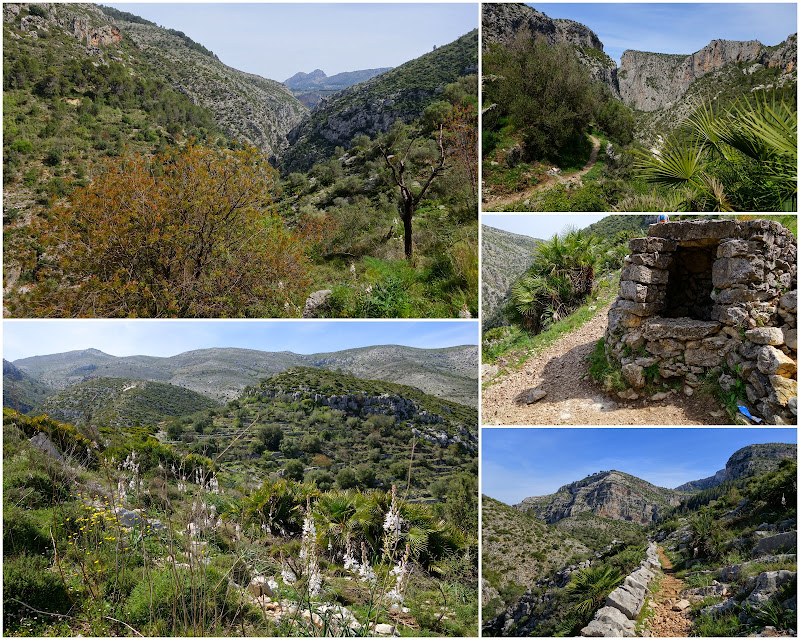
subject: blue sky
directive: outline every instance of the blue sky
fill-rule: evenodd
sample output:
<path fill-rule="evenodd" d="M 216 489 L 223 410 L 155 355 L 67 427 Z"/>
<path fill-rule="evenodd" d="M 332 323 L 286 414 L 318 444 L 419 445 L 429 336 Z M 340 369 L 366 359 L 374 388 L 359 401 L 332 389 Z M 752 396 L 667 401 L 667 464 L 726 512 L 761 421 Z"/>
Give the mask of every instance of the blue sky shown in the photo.
<path fill-rule="evenodd" d="M 763 428 L 640 428 L 630 429 L 608 428 L 567 429 L 525 428 L 482 428 L 481 433 L 482 459 L 481 475 L 482 493 L 508 504 L 520 503 L 525 497 L 552 494 L 561 486 L 582 479 L 592 473 L 613 469 L 634 475 L 658 486 L 673 488 L 689 481 L 708 477 L 724 467 L 729 457 L 737 450 L 749 444 L 776 442 L 797 443 L 797 429 Z"/>
<path fill-rule="evenodd" d="M 213 52 L 228 66 L 282 82 L 299 71 L 310 72 L 319 67 L 329 76 L 341 72 L 372 68 L 395 67 L 454 40 L 478 26 L 478 4 L 447 3 L 359 4 L 333 3 L 156 3 L 107 3 L 112 7 L 132 13 L 168 28 L 178 29 Z"/>
<path fill-rule="evenodd" d="M 554 214 L 483 214 L 481 221 L 483 225 L 538 239 L 548 239 L 572 226 L 578 228 L 584 228 L 608 216 L 608 214 Z"/>
<path fill-rule="evenodd" d="M 789 35 L 797 32 L 797 8 L 795 3 L 612 3 L 599 2 L 595 3 L 528 3 L 551 18 L 567 18 L 584 24 L 593 30 L 603 43 L 605 52 L 618 62 L 622 52 L 627 49 L 664 53 L 689 54 L 696 52 L 714 39 L 741 40 L 759 40 L 767 46 L 779 44 Z"/>
<path fill-rule="evenodd" d="M 94 348 L 115 356 L 146 355 L 167 357 L 190 350 L 215 347 L 235 347 L 269 351 L 288 351 L 305 354 L 334 351 L 364 346 L 395 344 L 419 348 L 438 348 L 478 343 L 478 321 L 360 321 L 290 320 L 75 320 L 3 320 L 3 357 L 11 361 L 25 357 Z"/>

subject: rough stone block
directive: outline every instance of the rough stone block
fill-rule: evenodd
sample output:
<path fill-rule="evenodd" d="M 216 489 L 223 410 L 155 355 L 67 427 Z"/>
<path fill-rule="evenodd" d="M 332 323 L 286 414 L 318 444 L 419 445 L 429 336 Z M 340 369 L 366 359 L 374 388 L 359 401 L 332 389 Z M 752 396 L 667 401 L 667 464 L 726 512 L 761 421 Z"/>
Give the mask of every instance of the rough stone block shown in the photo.
<path fill-rule="evenodd" d="M 688 241 L 707 240 L 711 244 L 725 238 L 735 238 L 741 235 L 741 227 L 736 220 L 693 220 L 688 221 L 664 223 L 649 225 L 648 236 L 654 237 L 669 238 L 684 243 Z"/>
<path fill-rule="evenodd" d="M 633 281 L 622 281 L 620 284 L 619 296 L 625 299 L 640 303 L 647 302 L 651 302 L 657 299 L 660 293 L 657 287 L 649 287 Z"/>
<path fill-rule="evenodd" d="M 676 340 L 667 338 L 667 339 L 654 340 L 647 344 L 646 349 L 649 353 L 661 358 L 672 358 L 682 353 L 683 349 L 683 344 Z"/>
<path fill-rule="evenodd" d="M 716 293 L 712 292 L 711 295 L 712 300 L 717 304 L 723 305 L 740 304 L 754 301 L 759 299 L 758 292 L 750 289 L 742 288 L 726 288 Z"/>
<path fill-rule="evenodd" d="M 629 247 L 632 252 L 638 253 L 673 252 L 677 247 L 677 243 L 668 239 L 656 237 L 646 237 L 644 238 L 634 238 L 629 241 Z"/>
<path fill-rule="evenodd" d="M 721 362 L 722 358 L 716 350 L 702 348 L 697 349 L 688 349 L 685 351 L 684 358 L 686 364 L 690 366 L 709 367 L 713 367 L 718 366 Z"/>
<path fill-rule="evenodd" d="M 606 605 L 617 609 L 630 619 L 636 619 L 643 605 L 646 593 L 646 591 L 638 589 L 633 589 L 624 585 L 618 587 L 607 596 L 606 601 Z"/>
<path fill-rule="evenodd" d="M 779 570 L 777 571 L 769 571 L 761 573 L 757 578 L 753 589 L 744 602 L 756 607 L 760 606 L 772 599 L 782 586 L 797 578 L 797 571 Z"/>
<path fill-rule="evenodd" d="M 797 289 L 786 293 L 780 300 L 780 307 L 792 313 L 797 313 Z"/>
<path fill-rule="evenodd" d="M 649 303 L 641 303 L 628 300 L 617 300 L 617 308 L 621 310 L 627 311 L 632 314 L 642 317 L 650 316 L 661 310 L 662 306 L 660 303 L 653 302 Z"/>
<path fill-rule="evenodd" d="M 641 316 L 636 315 L 622 309 L 612 307 L 608 313 L 608 327 L 609 331 L 615 331 L 619 328 L 635 328 L 641 325 L 642 321 Z"/>
<path fill-rule="evenodd" d="M 695 320 L 690 318 L 650 318 L 643 328 L 643 335 L 646 340 L 655 340 L 665 338 L 676 338 L 682 340 L 698 340 L 709 336 L 717 332 L 721 327 L 720 322 Z"/>
<path fill-rule="evenodd" d="M 797 381 L 783 376 L 774 375 L 769 377 L 769 380 L 771 389 L 770 400 L 784 407 L 788 406 L 791 399 L 797 397 Z"/>
<path fill-rule="evenodd" d="M 729 325 L 737 325 L 735 326 L 747 325 L 749 317 L 746 310 L 736 306 L 718 306 L 713 309 L 712 316 L 714 319 Z"/>
<path fill-rule="evenodd" d="M 784 341 L 783 331 L 776 327 L 758 327 L 745 332 L 745 337 L 755 344 L 780 346 Z"/>
<path fill-rule="evenodd" d="M 734 239 L 722 242 L 717 249 L 717 258 L 725 258 L 745 256 L 751 253 L 751 248 L 748 242 L 743 240 Z"/>
<path fill-rule="evenodd" d="M 640 265 L 653 268 L 665 269 L 669 267 L 672 259 L 672 254 L 667 252 L 657 252 L 655 253 L 637 253 L 626 256 L 626 262 Z"/>
<path fill-rule="evenodd" d="M 751 552 L 754 557 L 772 554 L 778 551 L 785 550 L 789 551 L 797 547 L 797 531 L 791 531 L 760 539 Z"/>
<path fill-rule="evenodd" d="M 768 376 L 777 375 L 789 377 L 797 371 L 797 364 L 793 359 L 771 345 L 763 345 L 758 351 L 757 365 L 760 372 Z"/>
<path fill-rule="evenodd" d="M 722 289 L 730 287 L 737 284 L 747 284 L 754 281 L 759 281 L 763 279 L 763 266 L 759 273 L 752 261 L 742 258 L 720 258 L 714 262 L 712 269 L 712 280 L 713 286 Z"/>
<path fill-rule="evenodd" d="M 642 265 L 630 264 L 623 268 L 621 275 L 621 280 L 628 280 L 637 282 L 643 284 L 665 284 L 668 279 L 668 272 L 664 270 L 646 267 Z"/>
<path fill-rule="evenodd" d="M 632 387 L 639 389 L 645 387 L 645 379 L 642 367 L 632 363 L 622 365 L 622 373 L 625 378 Z"/>
<path fill-rule="evenodd" d="M 797 332 L 796 328 L 782 327 L 781 330 L 783 335 L 784 341 L 787 347 L 796 352 L 797 350 Z"/>

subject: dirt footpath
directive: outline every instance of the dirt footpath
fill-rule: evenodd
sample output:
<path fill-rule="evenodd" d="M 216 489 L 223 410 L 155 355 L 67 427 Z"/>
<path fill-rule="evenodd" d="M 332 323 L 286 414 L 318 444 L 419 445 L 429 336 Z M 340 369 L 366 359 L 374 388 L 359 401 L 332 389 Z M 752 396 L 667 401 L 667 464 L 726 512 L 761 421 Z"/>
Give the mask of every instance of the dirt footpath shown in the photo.
<path fill-rule="evenodd" d="M 688 608 L 681 610 L 675 610 L 672 606 L 681 600 L 680 593 L 685 587 L 684 582 L 676 577 L 670 561 L 664 553 L 663 547 L 658 548 L 664 574 L 657 593 L 653 594 L 652 599 L 654 615 L 647 626 L 653 637 L 688 637 L 692 624 Z"/>
<path fill-rule="evenodd" d="M 605 392 L 589 378 L 587 356 L 592 353 L 597 340 L 603 337 L 606 328 L 609 303 L 577 331 L 565 335 L 539 355 L 529 359 L 521 368 L 482 389 L 482 425 L 680 425 L 729 424 L 727 414 L 712 397 L 696 395 L 689 397 L 677 392 L 660 401 L 653 401 L 647 398 L 634 401 L 623 401 Z M 540 386 L 548 395 L 534 404 L 527 404 L 529 390 Z"/>
<path fill-rule="evenodd" d="M 501 208 L 522 200 L 528 199 L 537 193 L 549 188 L 557 183 L 566 184 L 579 181 L 582 176 L 589 172 L 596 163 L 601 143 L 599 139 L 590 135 L 593 145 L 588 161 L 584 167 L 577 171 L 557 176 L 545 175 L 538 184 L 526 190 L 507 195 L 493 198 L 491 195 L 484 205 L 485 210 Z"/>

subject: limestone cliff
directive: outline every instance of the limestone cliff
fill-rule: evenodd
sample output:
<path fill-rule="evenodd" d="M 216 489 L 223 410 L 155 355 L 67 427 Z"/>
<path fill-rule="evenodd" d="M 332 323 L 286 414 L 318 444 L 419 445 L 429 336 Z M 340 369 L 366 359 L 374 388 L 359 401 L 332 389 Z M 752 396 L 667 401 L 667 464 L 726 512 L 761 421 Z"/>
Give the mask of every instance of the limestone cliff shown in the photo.
<path fill-rule="evenodd" d="M 732 480 L 752 475 L 760 475 L 775 470 L 783 459 L 797 459 L 797 446 L 793 444 L 779 443 L 769 443 L 765 444 L 749 445 L 738 450 L 729 458 L 724 469 L 719 470 L 712 476 L 701 480 L 691 481 L 677 487 L 675 491 L 687 491 L 707 489 L 718 485 L 725 481 Z"/>
<path fill-rule="evenodd" d="M 579 59 L 589 70 L 592 77 L 605 85 L 618 98 L 617 74 L 616 63 L 603 52 L 603 44 L 595 33 L 583 24 L 568 19 L 553 19 L 529 6 L 516 3 L 483 3 L 482 10 L 483 45 L 486 48 L 491 43 L 511 44 L 520 34 L 543 38 L 551 45 L 561 43 L 573 46 Z"/>
<path fill-rule="evenodd" d="M 671 506 L 677 506 L 680 502 L 681 496 L 679 492 L 655 486 L 635 476 L 612 470 L 594 474 L 582 480 L 565 485 L 552 495 L 525 498 L 521 503 L 513 506 L 523 511 L 533 511 L 537 518 L 551 524 L 565 518 L 589 511 L 602 517 L 645 525 L 656 521 L 662 511 Z"/>
<path fill-rule="evenodd" d="M 717 71 L 730 64 L 743 65 L 742 73 L 751 73 L 753 64 L 768 68 L 778 67 L 783 73 L 790 73 L 796 69 L 797 61 L 796 33 L 776 47 L 767 47 L 757 40 L 742 41 L 714 40 L 698 51 L 690 55 L 675 55 L 627 50 L 623 53 L 617 75 L 620 94 L 624 104 L 643 111 L 653 111 L 670 107 L 687 92 L 692 83 L 711 72 Z"/>

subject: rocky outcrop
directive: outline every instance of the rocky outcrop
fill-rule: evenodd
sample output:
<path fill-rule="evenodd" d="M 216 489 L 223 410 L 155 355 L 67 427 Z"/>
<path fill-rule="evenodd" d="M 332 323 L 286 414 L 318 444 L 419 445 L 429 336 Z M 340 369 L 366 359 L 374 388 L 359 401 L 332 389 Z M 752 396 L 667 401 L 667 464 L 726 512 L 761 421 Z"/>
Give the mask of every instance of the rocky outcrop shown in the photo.
<path fill-rule="evenodd" d="M 779 443 L 749 445 L 738 450 L 727 461 L 725 469 L 718 470 L 714 475 L 704 479 L 688 482 L 676 487 L 676 491 L 686 491 L 701 490 L 713 487 L 729 480 L 733 480 L 758 473 L 762 474 L 773 470 L 777 468 L 782 459 L 797 459 L 797 446 L 793 444 Z"/>
<path fill-rule="evenodd" d="M 610 308 L 605 339 L 606 356 L 627 368 L 626 378 L 634 385 L 640 369 L 657 370 L 658 379 L 680 378 L 687 396 L 700 384 L 700 377 L 710 371 L 718 373 L 720 386 L 727 391 L 735 385 L 735 375 L 746 383 L 746 394 L 751 411 L 772 424 L 796 423 L 797 371 L 796 331 L 797 245 L 791 232 L 775 221 L 698 220 L 650 225 L 648 237 L 630 240 L 631 254 L 625 257 L 618 298 Z M 723 373 L 724 366 L 734 373 Z"/>
<path fill-rule="evenodd" d="M 551 524 L 564 518 L 588 511 L 602 517 L 645 525 L 656 521 L 661 513 L 669 506 L 676 506 L 680 503 L 681 495 L 673 490 L 657 487 L 643 480 L 618 471 L 609 471 L 595 474 L 583 480 L 561 487 L 557 493 L 548 496 L 528 497 L 514 507 L 525 512 L 533 511 L 537 518 Z"/>
<path fill-rule="evenodd" d="M 511 3 L 482 3 L 482 14 L 483 46 L 487 47 L 492 43 L 512 44 L 519 35 L 544 38 L 549 45 L 566 44 L 574 47 L 578 59 L 588 68 L 591 76 L 605 85 L 615 96 L 619 96 L 616 65 L 612 59 L 604 53 L 603 44 L 595 33 L 583 24 L 571 20 L 561 19 L 553 19 L 525 4 Z"/>
<path fill-rule="evenodd" d="M 663 54 L 628 50 L 623 53 L 617 75 L 621 99 L 627 105 L 643 111 L 653 111 L 670 107 L 688 90 L 692 83 L 706 74 L 730 64 L 759 64 L 766 67 L 778 67 L 787 74 L 796 69 L 797 57 L 796 33 L 778 47 L 768 48 L 758 41 L 740 41 L 714 40 L 692 55 Z"/>

